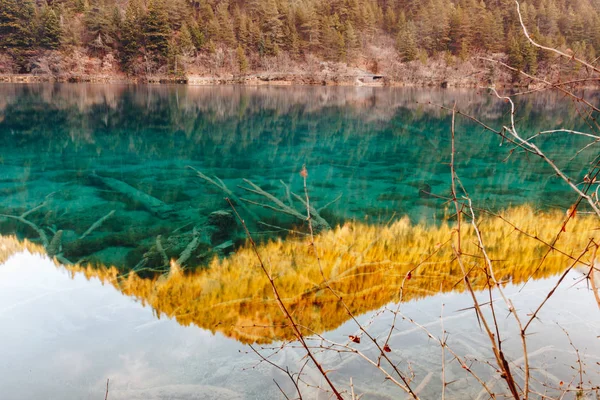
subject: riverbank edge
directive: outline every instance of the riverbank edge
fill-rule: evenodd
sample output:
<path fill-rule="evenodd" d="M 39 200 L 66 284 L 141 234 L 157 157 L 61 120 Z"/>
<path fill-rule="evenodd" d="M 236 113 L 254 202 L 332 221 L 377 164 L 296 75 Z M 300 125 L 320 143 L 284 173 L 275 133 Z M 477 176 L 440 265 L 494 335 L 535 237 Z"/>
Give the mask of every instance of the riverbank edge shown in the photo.
<path fill-rule="evenodd" d="M 430 77 L 417 79 L 395 80 L 382 75 L 369 74 L 357 75 L 308 74 L 278 73 L 256 73 L 258 74 L 209 76 L 193 75 L 178 77 L 159 75 L 136 77 L 119 74 L 104 75 L 100 74 L 80 75 L 71 74 L 64 76 L 24 74 L 0 74 L 0 83 L 17 83 L 24 84 L 47 83 L 83 83 L 106 84 L 175 84 L 193 86 L 237 85 L 258 86 L 340 86 L 395 87 L 448 88 L 469 88 L 473 89 L 491 87 L 537 89 L 548 87 L 542 82 L 536 82 L 532 80 L 521 80 L 517 82 L 513 82 L 503 79 L 494 82 L 484 79 L 477 79 L 477 74 L 471 74 L 463 79 L 436 77 Z M 577 88 L 588 89 L 600 89 L 600 81 L 588 81 L 577 84 Z"/>
<path fill-rule="evenodd" d="M 184 77 L 161 76 L 131 77 L 123 75 L 73 75 L 63 76 L 20 74 L 0 74 L 0 83 L 20 83 L 24 84 L 43 83 L 87 83 L 110 84 L 179 84 L 193 86 L 238 85 L 259 86 L 263 85 L 280 86 L 304 85 L 311 86 L 356 86 L 379 87 L 429 87 L 452 88 L 478 88 L 492 86 L 491 83 L 472 79 L 455 81 L 441 78 L 399 81 L 390 79 L 382 75 L 332 75 L 310 74 L 266 73 L 238 76 L 234 75 L 218 76 L 205 76 L 191 75 Z M 532 88 L 536 86 L 529 83 L 523 83 L 497 82 L 492 85 L 496 87 L 523 87 Z"/>
<path fill-rule="evenodd" d="M 383 76 L 337 75 L 292 74 L 280 73 L 269 73 L 267 74 L 257 74 L 238 76 L 234 75 L 222 76 L 206 76 L 190 75 L 185 77 L 155 76 L 138 77 L 97 75 L 71 75 L 64 77 L 48 75 L 18 74 L 8 74 L 0 75 L 0 83 L 94 83 L 117 84 L 180 84 L 192 86 L 206 86 L 238 84 L 255 86 L 262 85 L 285 86 L 299 85 L 322 86 L 366 86 L 379 87 L 388 86 L 441 87 L 477 87 L 481 86 L 474 82 L 455 84 L 442 80 L 436 80 L 416 82 L 391 80 Z"/>

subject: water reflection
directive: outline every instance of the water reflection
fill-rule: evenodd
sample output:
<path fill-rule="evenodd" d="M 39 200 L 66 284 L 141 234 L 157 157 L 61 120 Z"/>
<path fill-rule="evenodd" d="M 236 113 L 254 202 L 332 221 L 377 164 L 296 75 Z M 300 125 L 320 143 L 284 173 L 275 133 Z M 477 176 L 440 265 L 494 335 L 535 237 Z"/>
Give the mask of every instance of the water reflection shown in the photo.
<path fill-rule="evenodd" d="M 360 315 L 394 301 L 406 302 L 447 292 L 464 290 L 461 270 L 455 259 L 451 246 L 456 235 L 454 227 L 444 224 L 436 226 L 415 225 L 405 218 L 386 226 L 351 223 L 317 235 L 316 244 L 320 260 L 316 259 L 305 237 L 273 241 L 260 246 L 259 251 L 275 279 L 278 290 L 299 324 L 317 334 L 342 326 L 350 317 L 338 299 L 323 285 L 323 275 L 327 283 L 345 302 L 352 314 Z M 168 273 L 145 278 L 131 272 L 121 273 L 115 268 L 67 267 L 75 276 L 82 273 L 89 278 L 95 277 L 151 307 L 158 316 L 164 315 L 186 326 L 192 324 L 214 332 L 219 332 L 244 343 L 267 343 L 295 338 L 274 298 L 268 281 L 260 269 L 254 251 L 247 245 L 226 258 L 214 257 L 207 270 L 192 272 L 183 270 L 173 262 Z M 514 223 L 526 233 L 537 235 L 537 239 L 517 232 L 512 225 L 496 217 L 484 217 L 480 223 L 489 255 L 494 262 L 496 279 L 507 284 L 519 284 L 528 280 L 550 277 L 564 271 L 588 245 L 590 238 L 597 238 L 597 219 L 593 217 L 576 217 L 554 245 L 557 250 L 549 254 L 547 245 L 561 229 L 564 219 L 563 213 L 539 213 L 528 207 L 520 207 L 503 212 L 503 218 Z M 470 225 L 462 229 L 463 252 L 474 256 L 467 261 L 474 289 L 483 289 L 488 281 L 483 270 L 475 233 Z M 20 248 L 16 241 L 5 239 L 3 258 Z M 590 253 L 580 259 L 581 265 L 590 263 Z"/>
<path fill-rule="evenodd" d="M 375 88 L 274 88 L 222 87 L 207 88 L 83 85 L 3 85 L 0 89 L 0 135 L 3 140 L 0 157 L 0 232 L 39 242 L 62 260 L 126 268 L 142 267 L 166 271 L 162 248 L 168 259 L 180 259 L 190 244 L 195 244 L 183 263 L 187 268 L 207 264 L 215 255 L 224 256 L 244 242 L 242 232 L 225 213 L 231 210 L 222 197 L 234 193 L 242 214 L 258 237 L 271 238 L 290 228 L 305 230 L 300 219 L 249 203 L 270 203 L 263 195 L 240 188 L 247 179 L 300 212 L 304 205 L 288 192 L 302 193 L 301 166 L 307 164 L 310 172 L 309 185 L 312 202 L 317 210 L 341 195 L 340 201 L 320 213 L 331 227 L 350 220 L 387 221 L 394 215 L 408 215 L 413 222 L 439 223 L 445 216 L 444 200 L 429 194 L 448 195 L 449 115 L 428 103 L 456 104 L 492 124 L 501 124 L 506 106 L 483 93 L 466 90 L 447 91 Z M 463 120 L 458 127 L 457 168 L 463 182 L 479 206 L 497 210 L 512 205 L 527 204 L 545 209 L 568 208 L 574 200 L 569 188 L 555 177 L 541 160 L 535 160 L 501 145 L 498 138 Z M 570 103 L 558 97 L 546 94 L 523 98 L 518 105 L 522 113 L 519 123 L 523 133 L 536 132 L 541 127 L 580 128 L 581 119 Z M 593 145 L 571 160 L 564 148 L 578 149 L 588 143 L 581 137 L 551 135 L 540 137 L 538 143 L 561 168 L 577 178 L 595 153 Z M 229 193 L 197 176 L 190 165 L 224 187 Z"/>
<path fill-rule="evenodd" d="M 290 336 L 280 325 L 279 310 L 272 303 L 259 275 L 247 276 L 255 268 L 248 264 L 234 266 L 239 270 L 198 273 L 188 276 L 175 273 L 150 282 L 131 275 L 120 280 L 116 269 L 68 268 L 69 277 L 61 266 L 55 269 L 47 258 L 18 253 L 24 244 L 4 237 L 0 242 L 0 352 L 0 385 L 9 399 L 53 398 L 74 399 L 103 397 L 107 377 L 110 381 L 110 399 L 206 399 L 281 398 L 273 379 L 289 393 L 293 391 L 285 377 L 272 368 L 259 362 L 255 354 L 237 340 L 251 342 Z M 568 328 L 572 342 L 580 349 L 590 384 L 597 382 L 600 350 L 594 338 L 598 331 L 597 307 L 581 273 L 573 270 L 534 323 L 536 338 L 529 341 L 534 389 L 557 398 L 559 382 L 577 381 L 577 357 L 561 327 Z M 446 291 L 452 287 L 444 282 L 458 279 L 453 265 L 443 277 L 435 264 L 419 267 L 406 287 L 402 312 L 438 335 L 442 331 L 440 313 L 452 348 L 460 354 L 484 362 L 472 364 L 484 379 L 494 382 L 495 371 L 484 364 L 492 355 L 483 332 L 479 329 L 469 296 Z M 377 337 L 385 337 L 392 322 L 381 306 L 399 300 L 398 287 L 405 267 L 395 262 L 392 269 L 377 264 L 344 271 L 342 262 L 336 277 L 328 260 L 326 272 L 337 290 L 357 291 L 357 295 L 343 294 L 356 316 Z M 331 329 L 325 336 L 342 342 L 359 331 L 354 323 L 338 321 L 344 313 L 324 292 L 298 279 L 302 274 L 277 272 L 277 280 L 297 318 L 312 327 Z M 426 335 L 407 320 L 397 321 L 390 343 L 393 358 L 404 365 L 409 362 L 415 375 L 414 386 L 423 399 L 440 398 L 440 350 Z M 403 394 L 384 380 L 378 371 L 350 354 L 327 352 L 318 355 L 339 388 L 347 388 L 352 377 L 355 391 L 369 398 L 394 399 Z M 512 275 L 515 283 L 531 272 L 536 254 L 536 247 L 514 241 L 517 251 L 498 266 L 504 279 Z M 504 288 L 517 308 L 524 311 L 541 302 L 556 281 L 543 279 L 529 283 L 524 290 L 509 283 Z M 446 389 L 446 396 L 453 399 L 478 398 L 482 389 L 457 363 L 448 361 L 445 376 L 453 382 Z M 295 369 L 303 365 L 304 353 L 292 343 L 283 349 L 275 342 L 272 362 Z M 500 323 L 504 353 L 521 366 L 519 339 L 512 324 Z M 328 398 L 314 388 L 320 384 L 319 376 L 307 367 L 305 395 L 318 399 Z M 554 255 L 543 270 L 535 275 L 539 278 L 562 270 L 565 261 Z M 354 346 L 367 353 L 374 351 L 366 340 Z M 326 247 L 333 234 L 319 242 L 324 254 L 334 250 Z M 349 245 L 348 232 L 337 232 L 335 237 Z M 314 264 L 307 267 L 307 277 L 318 279 Z M 589 227 L 585 221 L 572 226 L 583 233 Z M 570 235 L 564 246 L 578 243 L 577 235 Z M 373 308 L 377 318 L 357 314 Z M 303 250 L 294 250 L 298 261 L 304 261 Z M 365 264 L 376 255 L 365 252 Z M 187 321 L 204 329 L 179 325 Z M 242 278 L 252 279 L 245 288 Z M 238 338 L 233 341 L 219 333 Z M 365 246 L 356 240 L 359 250 Z M 480 293 L 483 302 L 488 293 Z M 400 248 L 395 255 L 406 252 Z"/>

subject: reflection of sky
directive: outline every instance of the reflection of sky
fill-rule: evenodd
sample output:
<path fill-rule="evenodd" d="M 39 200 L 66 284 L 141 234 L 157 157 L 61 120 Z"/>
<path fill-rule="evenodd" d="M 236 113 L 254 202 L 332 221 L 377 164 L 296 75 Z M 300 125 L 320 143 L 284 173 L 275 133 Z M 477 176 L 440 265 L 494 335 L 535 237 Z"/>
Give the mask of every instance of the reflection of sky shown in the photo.
<path fill-rule="evenodd" d="M 164 393 L 203 393 L 207 396 L 198 398 L 213 398 L 211 393 L 220 393 L 221 398 L 236 398 L 236 394 L 241 388 L 251 392 L 259 381 L 229 382 L 251 359 L 240 359 L 237 351 L 243 347 L 233 341 L 193 327 L 182 327 L 170 320 L 156 320 L 151 310 L 118 292 L 111 286 L 104 286 L 97 280 L 88 281 L 82 276 L 77 276 L 72 280 L 65 271 L 57 270 L 48 259 L 22 254 L 13 257 L 0 268 L 0 340 L 0 385 L 7 399 L 61 398 L 66 399 L 99 398 L 104 394 L 106 378 L 110 378 L 111 399 L 131 399 L 164 398 Z"/>
<path fill-rule="evenodd" d="M 289 389 L 285 380 L 265 364 L 256 364 L 257 358 L 246 346 L 195 327 L 182 327 L 172 320 L 155 318 L 152 310 L 121 294 L 114 287 L 76 275 L 73 280 L 64 270 L 58 269 L 47 259 L 27 254 L 17 254 L 0 267 L 0 386 L 6 399 L 99 399 L 104 394 L 106 379 L 110 378 L 110 399 L 229 399 L 280 398 L 272 379 L 276 378 L 283 387 Z M 597 363 L 600 359 L 598 307 L 584 283 L 578 283 L 581 273 L 572 272 L 532 325 L 528 343 L 531 362 L 537 368 L 533 376 L 555 385 L 561 380 L 568 383 L 577 372 L 570 368 L 577 360 L 561 327 L 567 329 L 586 362 L 586 379 L 596 384 L 600 382 Z M 444 327 L 449 333 L 449 345 L 460 354 L 481 360 L 492 360 L 487 339 L 479 329 L 467 295 L 450 293 L 402 304 L 402 312 L 425 326 L 436 336 L 440 335 L 440 314 L 444 303 Z M 421 331 L 407 321 L 399 321 L 392 335 L 392 355 L 404 368 L 409 360 L 416 375 L 414 387 L 419 387 L 423 398 L 439 397 L 440 348 Z M 318 354 L 340 386 L 346 386 L 352 376 L 356 391 L 370 397 L 397 398 L 399 391 L 385 382 L 379 373 L 351 354 Z M 524 318 L 544 297 L 557 278 L 529 283 L 523 290 L 509 286 L 506 292 Z M 507 356 L 514 360 L 521 356 L 519 334 L 501 302 L 497 301 L 497 311 Z M 449 398 L 459 398 L 478 393 L 476 382 L 466 376 L 458 365 L 448 361 L 447 380 L 456 380 L 448 389 Z M 383 341 L 392 322 L 390 314 L 381 314 L 371 326 L 370 332 Z M 296 368 L 303 353 L 295 348 L 274 356 L 273 361 Z M 359 330 L 350 322 L 327 334 L 328 338 L 341 342 Z M 364 337 L 362 343 L 356 346 L 369 355 L 374 349 Z M 315 383 L 320 381 L 316 373 L 308 371 L 308 381 Z M 477 364 L 475 368 L 483 374 L 490 369 Z M 370 315 L 358 317 L 365 324 L 369 323 Z M 482 302 L 487 300 L 487 293 L 479 295 Z"/>

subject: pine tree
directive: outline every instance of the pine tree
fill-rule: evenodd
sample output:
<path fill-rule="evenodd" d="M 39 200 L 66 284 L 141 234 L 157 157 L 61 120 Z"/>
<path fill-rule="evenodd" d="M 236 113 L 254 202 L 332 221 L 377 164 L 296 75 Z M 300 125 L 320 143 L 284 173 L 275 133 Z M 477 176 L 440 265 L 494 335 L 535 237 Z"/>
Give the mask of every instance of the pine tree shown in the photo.
<path fill-rule="evenodd" d="M 241 45 L 238 45 L 237 50 L 237 60 L 240 74 L 244 74 L 247 72 L 248 68 L 248 63 L 244 50 Z"/>
<path fill-rule="evenodd" d="M 130 0 L 127 8 L 122 26 L 121 43 L 121 61 L 126 71 L 130 72 L 132 63 L 137 56 L 142 43 L 142 33 L 140 29 L 144 16 L 140 0 Z"/>
<path fill-rule="evenodd" d="M 493 53 L 504 52 L 518 68 L 531 72 L 552 60 L 547 52 L 539 52 L 524 40 L 513 0 L 226 0 L 0 0 L 0 51 L 21 59 L 16 63 L 24 67 L 38 50 L 83 47 L 93 56 L 118 55 L 125 71 L 140 71 L 139 56 L 145 55 L 144 62 L 152 64 L 152 68 L 168 66 L 172 71 L 183 72 L 179 60 L 198 51 L 222 51 L 233 55 L 240 46 L 246 58 L 254 54 L 273 55 L 283 51 L 294 58 L 301 54 L 339 61 L 354 59 L 358 48 L 377 43 L 385 44 L 394 37 L 401 60 L 408 61 L 428 54 L 437 55 L 447 52 L 465 59 L 477 52 Z M 600 17 L 599 0 L 535 0 L 520 4 L 524 21 L 535 40 L 546 45 L 563 49 L 577 49 L 578 55 L 589 58 L 600 51 Z"/>
<path fill-rule="evenodd" d="M 416 28 L 412 22 L 407 22 L 403 27 L 398 34 L 396 43 L 398 51 L 403 62 L 409 62 L 415 60 L 417 56 L 417 52 L 416 33 L 415 35 Z"/>
<path fill-rule="evenodd" d="M 199 21 L 202 21 L 201 31 L 206 41 L 210 41 L 214 40 L 218 37 L 219 27 L 218 22 L 213 10 L 209 3 L 203 2 L 199 12 L 200 14 Z"/>
<path fill-rule="evenodd" d="M 178 38 L 177 45 L 179 49 L 179 53 L 184 56 L 188 57 L 193 55 L 196 48 L 191 33 L 186 23 L 181 28 Z"/>
<path fill-rule="evenodd" d="M 225 44 L 225 46 L 232 47 L 236 44 L 236 40 L 231 19 L 228 10 L 228 2 L 221 2 L 217 8 L 216 12 L 216 16 L 219 28 L 218 33 L 218 40 Z"/>
<path fill-rule="evenodd" d="M 58 17 L 53 9 L 48 6 L 45 6 L 42 12 L 40 23 L 40 27 L 38 35 L 38 42 L 40 47 L 47 49 L 57 49 L 60 47 L 61 35 L 62 34 Z"/>
<path fill-rule="evenodd" d="M 85 39 L 85 41 L 89 47 L 93 48 L 97 52 L 104 52 L 110 45 L 114 44 L 117 29 L 113 24 L 112 14 L 111 10 L 103 7 L 98 3 L 89 6 L 86 10 L 84 20 L 87 33 Z"/>
<path fill-rule="evenodd" d="M 392 4 L 388 4 L 384 16 L 384 28 L 386 32 L 391 33 L 396 33 L 397 23 L 397 16 L 394 10 L 391 5 Z"/>
<path fill-rule="evenodd" d="M 519 71 L 523 69 L 525 65 L 522 53 L 520 42 L 518 38 L 512 31 L 509 35 L 508 49 L 509 63 L 510 66 L 517 70 L 512 72 L 513 81 L 518 80 L 519 75 Z"/>
<path fill-rule="evenodd" d="M 301 45 L 306 50 L 317 49 L 320 45 L 320 31 L 319 27 L 320 21 L 316 9 L 310 2 L 308 5 L 297 10 L 297 18 L 300 29 L 300 38 L 305 44 Z"/>
<path fill-rule="evenodd" d="M 282 44 L 282 40 L 283 36 L 281 16 L 278 9 L 277 4 L 275 0 L 263 0 L 261 11 L 261 17 L 262 23 L 261 30 L 264 36 L 265 44 L 265 53 L 272 55 L 277 54 Z"/>
<path fill-rule="evenodd" d="M 300 41 L 298 32 L 294 23 L 292 19 L 288 17 L 285 21 L 282 28 L 283 34 L 283 39 L 282 39 L 284 50 L 291 54 L 289 55 L 295 56 L 299 53 L 300 45 Z"/>
<path fill-rule="evenodd" d="M 168 56 L 170 35 L 171 35 L 167 12 L 164 4 L 162 0 L 151 0 L 147 13 L 144 19 L 143 30 L 144 28 L 144 37 L 146 50 L 156 55 L 160 58 L 165 58 Z"/>
<path fill-rule="evenodd" d="M 471 45 L 471 27 L 469 22 L 468 13 L 465 13 L 459 4 L 451 14 L 449 21 L 449 31 L 448 35 L 449 39 L 448 47 L 452 54 L 457 55 L 461 53 Z"/>
<path fill-rule="evenodd" d="M 85 0 L 75 0 L 75 11 L 79 13 L 84 13 L 87 9 L 89 6 L 88 2 Z"/>
<path fill-rule="evenodd" d="M 168 42 L 166 60 L 168 72 L 170 75 L 181 76 L 185 76 L 185 69 L 181 58 L 182 54 L 182 51 L 176 38 L 171 37 Z"/>
<path fill-rule="evenodd" d="M 0 0 L 0 49 L 26 49 L 33 45 L 34 40 L 33 23 L 35 9 L 33 1 L 29 0 Z"/>
<path fill-rule="evenodd" d="M 344 40 L 346 48 L 346 55 L 349 59 L 354 56 L 355 52 L 359 48 L 359 44 L 358 37 L 350 20 L 347 20 L 344 27 Z"/>
<path fill-rule="evenodd" d="M 537 56 L 537 48 L 530 43 L 527 39 L 524 39 L 523 44 L 522 42 L 521 47 L 523 54 L 523 59 L 526 72 L 533 74 L 537 72 L 538 65 Z"/>
<path fill-rule="evenodd" d="M 554 36 L 558 31 L 558 22 L 559 12 L 557 6 L 553 0 L 546 0 L 542 7 L 540 11 L 540 16 L 538 22 L 539 29 L 541 34 L 545 36 Z"/>
<path fill-rule="evenodd" d="M 186 22 L 186 26 L 190 33 L 195 49 L 199 50 L 202 49 L 205 43 L 205 38 L 197 23 L 193 18 L 189 18 L 187 24 Z"/>
<path fill-rule="evenodd" d="M 249 28 L 248 19 L 246 15 L 241 13 L 238 21 L 237 34 L 237 41 L 245 48 L 249 48 L 251 45 L 251 38 Z"/>

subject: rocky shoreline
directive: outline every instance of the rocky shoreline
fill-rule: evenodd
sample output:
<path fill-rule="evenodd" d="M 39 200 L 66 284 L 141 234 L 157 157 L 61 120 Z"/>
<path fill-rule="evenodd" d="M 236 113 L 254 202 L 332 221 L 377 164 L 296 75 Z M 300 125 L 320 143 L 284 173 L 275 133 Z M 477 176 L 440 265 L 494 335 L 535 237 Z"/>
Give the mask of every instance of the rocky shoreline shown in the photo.
<path fill-rule="evenodd" d="M 408 71 L 403 78 L 393 77 L 382 74 L 375 74 L 364 71 L 357 73 L 302 73 L 270 72 L 241 75 L 232 74 L 208 75 L 198 75 L 190 74 L 186 76 L 153 75 L 140 77 L 130 76 L 119 73 L 107 75 L 103 74 L 90 74 L 82 75 L 74 74 L 52 75 L 20 74 L 0 74 L 0 83 L 21 83 L 25 84 L 40 83 L 86 83 L 109 84 L 180 84 L 194 86 L 237 85 L 259 86 L 263 85 L 280 86 L 305 85 L 314 86 L 358 86 L 381 87 L 429 87 L 452 88 L 479 88 L 492 86 L 499 87 L 535 89 L 542 88 L 544 84 L 531 79 L 523 79 L 515 82 L 511 80 L 509 74 L 505 71 L 490 73 L 490 69 L 481 68 L 471 65 L 467 72 L 462 68 L 446 68 L 446 71 L 437 71 L 430 67 Z M 600 88 L 598 81 L 587 81 L 577 87 L 596 89 Z M 548 81 L 553 81 L 550 76 L 543 75 L 542 78 Z"/>
<path fill-rule="evenodd" d="M 368 74 L 360 75 L 332 75 L 310 74 L 265 73 L 263 74 L 237 75 L 207 76 L 191 75 L 183 77 L 161 76 L 161 75 L 141 77 L 94 75 L 75 75 L 63 76 L 20 74 L 8 74 L 0 75 L 0 83 L 98 83 L 151 84 L 184 84 L 194 86 L 228 85 L 232 84 L 253 85 L 276 85 L 280 86 L 303 85 L 326 86 L 372 86 L 376 87 L 389 86 L 439 86 L 474 87 L 479 86 L 473 83 L 465 85 L 454 85 L 444 81 L 403 82 L 392 80 L 383 75 Z"/>
<path fill-rule="evenodd" d="M 181 84 L 195 86 L 232 85 L 230 84 L 257 86 L 263 85 L 282 86 L 304 85 L 321 86 L 342 86 L 399 87 L 405 86 L 416 87 L 449 87 L 476 88 L 487 85 L 483 82 L 476 81 L 456 82 L 442 79 L 397 81 L 382 75 L 323 75 L 301 74 L 269 73 L 265 74 L 214 76 L 204 76 L 192 75 L 184 77 L 156 76 L 138 77 L 91 75 L 76 75 L 65 77 L 46 75 L 18 74 L 0 75 L 0 83 L 21 83 L 25 84 L 40 83 L 93 83 L 116 84 Z M 503 84 L 499 86 L 508 86 Z"/>
<path fill-rule="evenodd" d="M 487 70 L 471 65 L 467 68 L 447 68 L 439 69 L 435 66 L 428 65 L 417 67 L 408 68 L 400 74 L 390 75 L 384 73 L 378 74 L 355 68 L 343 70 L 335 68 L 324 68 L 324 70 L 307 72 L 259 72 L 241 75 L 229 73 L 213 74 L 195 74 L 191 73 L 184 76 L 157 75 L 135 76 L 129 76 L 119 72 L 110 74 L 79 74 L 75 73 L 49 74 L 0 74 L 0 83 L 46 83 L 50 82 L 61 83 L 110 83 L 133 84 L 185 84 L 193 86 L 205 86 L 238 84 L 254 86 L 265 85 L 281 86 L 302 85 L 325 86 L 371 86 L 375 87 L 390 86 L 435 87 L 451 87 L 474 88 L 491 85 Z M 506 77 L 502 76 L 498 80 L 497 86 L 504 86 L 507 81 Z"/>

